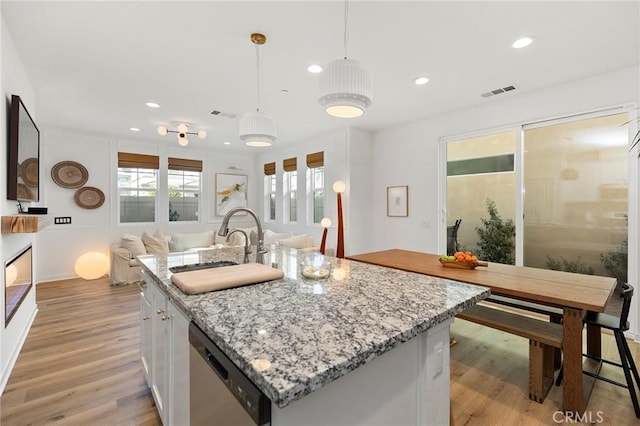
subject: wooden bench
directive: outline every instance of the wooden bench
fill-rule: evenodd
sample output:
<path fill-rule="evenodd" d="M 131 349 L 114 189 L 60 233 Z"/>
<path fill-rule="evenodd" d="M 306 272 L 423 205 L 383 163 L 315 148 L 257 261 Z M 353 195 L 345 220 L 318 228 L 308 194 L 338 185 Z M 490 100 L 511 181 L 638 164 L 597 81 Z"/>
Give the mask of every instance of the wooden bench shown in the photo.
<path fill-rule="evenodd" d="M 492 295 L 483 301 L 490 302 L 498 304 L 528 311 L 548 316 L 552 322 L 561 323 L 563 313 L 562 309 L 530 302 L 520 300 L 498 295 Z"/>
<path fill-rule="evenodd" d="M 497 295 L 492 295 L 488 298 L 483 300 L 483 302 L 489 302 L 493 304 L 497 304 L 510 307 L 511 308 L 515 308 L 519 311 L 525 311 L 547 316 L 550 321 L 555 323 L 562 324 L 563 310 L 555 307 L 534 303 Z M 558 348 L 554 348 L 554 369 L 559 369 L 562 365 L 562 359 L 561 350 Z"/>
<path fill-rule="evenodd" d="M 529 398 L 539 403 L 543 402 L 554 381 L 554 351 L 561 348 L 563 332 L 562 325 L 554 322 L 549 322 L 498 309 L 485 305 L 476 305 L 456 315 L 459 318 L 529 339 Z"/>

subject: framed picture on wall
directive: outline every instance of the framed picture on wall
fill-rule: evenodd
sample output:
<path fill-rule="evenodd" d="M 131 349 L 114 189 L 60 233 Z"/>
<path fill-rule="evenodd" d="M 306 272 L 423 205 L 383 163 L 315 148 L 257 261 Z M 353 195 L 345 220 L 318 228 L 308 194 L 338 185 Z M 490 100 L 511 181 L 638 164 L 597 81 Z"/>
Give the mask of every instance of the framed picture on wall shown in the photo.
<path fill-rule="evenodd" d="M 215 178 L 216 179 L 215 186 L 215 207 L 217 216 L 224 216 L 232 209 L 238 207 L 247 207 L 247 191 L 248 179 L 247 175 L 216 173 Z"/>
<path fill-rule="evenodd" d="M 387 216 L 394 217 L 408 217 L 408 186 L 392 186 L 387 188 Z"/>

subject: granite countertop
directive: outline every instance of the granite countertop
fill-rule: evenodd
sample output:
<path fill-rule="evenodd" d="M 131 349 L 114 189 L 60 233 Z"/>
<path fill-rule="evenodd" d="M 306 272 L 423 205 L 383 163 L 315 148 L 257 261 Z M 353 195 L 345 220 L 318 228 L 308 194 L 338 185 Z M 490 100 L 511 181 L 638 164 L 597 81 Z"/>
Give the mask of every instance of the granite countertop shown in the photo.
<path fill-rule="evenodd" d="M 162 289 L 211 339 L 277 406 L 282 408 L 434 326 L 447 320 L 490 294 L 484 287 L 342 259 L 332 258 L 334 270 L 327 280 L 304 279 L 299 272 L 299 258 L 310 254 L 293 249 L 273 248 L 265 257 L 265 264 L 274 264 L 284 271 L 286 277 L 275 281 L 196 295 L 186 295 L 171 282 L 169 267 L 230 259 L 242 264 L 243 248 L 227 248 L 143 256 L 138 258 L 144 268 Z"/>

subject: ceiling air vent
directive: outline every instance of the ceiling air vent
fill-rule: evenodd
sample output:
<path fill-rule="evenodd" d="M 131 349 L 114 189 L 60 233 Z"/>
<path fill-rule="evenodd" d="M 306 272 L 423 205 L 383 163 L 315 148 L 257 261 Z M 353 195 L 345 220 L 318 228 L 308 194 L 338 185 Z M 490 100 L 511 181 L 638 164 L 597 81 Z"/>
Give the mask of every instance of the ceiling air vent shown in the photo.
<path fill-rule="evenodd" d="M 516 89 L 515 86 L 511 85 L 505 87 L 492 90 L 481 94 L 482 97 L 488 97 L 499 94 L 514 90 Z"/>
<path fill-rule="evenodd" d="M 210 114 L 217 117 L 227 118 L 231 118 L 230 119 L 237 117 L 235 113 L 221 111 L 217 110 L 213 110 Z"/>

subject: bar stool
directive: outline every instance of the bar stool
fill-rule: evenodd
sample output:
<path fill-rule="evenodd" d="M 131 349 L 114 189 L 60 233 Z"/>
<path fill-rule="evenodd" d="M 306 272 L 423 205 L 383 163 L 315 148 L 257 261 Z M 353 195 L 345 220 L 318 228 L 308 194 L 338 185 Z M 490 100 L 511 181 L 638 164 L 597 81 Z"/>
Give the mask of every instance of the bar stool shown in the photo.
<path fill-rule="evenodd" d="M 602 313 L 588 312 L 583 319 L 583 323 L 611 330 L 614 334 L 621 362 L 617 363 L 587 354 L 582 355 L 599 362 L 594 373 L 583 371 L 584 374 L 609 383 L 628 389 L 633 404 L 636 417 L 640 419 L 640 407 L 635 388 L 636 384 L 640 390 L 640 377 L 624 334 L 629 328 L 628 316 L 634 289 L 631 285 L 623 284 L 620 297 L 624 298 L 620 317 Z M 618 382 L 600 375 L 600 372 L 604 363 L 620 367 L 623 369 L 626 381 L 626 384 Z M 563 369 L 561 368 L 556 381 L 556 386 L 561 383 L 563 376 Z"/>
<path fill-rule="evenodd" d="M 462 221 L 461 219 L 456 219 L 454 226 L 447 226 L 447 255 L 452 256 L 455 252 L 459 251 L 459 247 L 457 237 L 458 230 Z"/>

